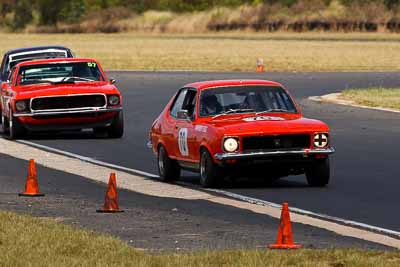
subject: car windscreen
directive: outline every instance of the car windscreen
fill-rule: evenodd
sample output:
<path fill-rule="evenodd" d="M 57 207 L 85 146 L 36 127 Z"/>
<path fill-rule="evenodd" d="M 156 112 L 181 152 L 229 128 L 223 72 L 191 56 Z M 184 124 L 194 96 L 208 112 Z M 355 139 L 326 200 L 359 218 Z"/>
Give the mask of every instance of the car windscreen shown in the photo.
<path fill-rule="evenodd" d="M 20 67 L 17 78 L 16 85 L 24 85 L 44 83 L 53 83 L 51 84 L 67 83 L 88 82 L 103 81 L 105 80 L 96 62 L 67 62 L 65 63 L 55 63 L 32 65 L 24 66 Z"/>
<path fill-rule="evenodd" d="M 221 114 L 235 113 L 260 112 L 274 112 L 297 113 L 295 105 L 288 94 L 283 88 L 277 86 L 248 85 L 244 86 L 221 87 L 203 90 L 200 97 L 199 115 L 202 117 L 215 116 Z"/>

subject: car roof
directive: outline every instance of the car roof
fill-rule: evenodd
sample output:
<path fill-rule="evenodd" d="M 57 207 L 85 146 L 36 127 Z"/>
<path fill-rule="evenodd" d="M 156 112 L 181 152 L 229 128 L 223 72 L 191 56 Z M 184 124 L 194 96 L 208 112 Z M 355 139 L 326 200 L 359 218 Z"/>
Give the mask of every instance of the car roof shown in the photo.
<path fill-rule="evenodd" d="M 14 49 L 10 50 L 5 53 L 7 56 L 13 54 L 28 52 L 32 51 L 36 51 L 52 49 L 56 49 L 70 51 L 70 49 L 63 46 L 33 46 L 35 47 L 30 47 Z"/>
<path fill-rule="evenodd" d="M 267 80 L 247 79 L 236 79 L 232 80 L 224 80 L 202 81 L 188 84 L 183 87 L 188 87 L 195 88 L 199 90 L 202 90 L 210 88 L 221 87 L 234 86 L 255 85 L 277 86 L 283 87 L 282 86 L 282 85 L 276 82 L 271 81 Z"/>
<path fill-rule="evenodd" d="M 16 67 L 20 67 L 24 66 L 35 65 L 45 64 L 52 63 L 57 63 L 76 62 L 94 62 L 98 63 L 96 60 L 88 58 L 52 58 L 50 59 L 45 59 L 28 61 L 22 62 L 16 65 Z"/>

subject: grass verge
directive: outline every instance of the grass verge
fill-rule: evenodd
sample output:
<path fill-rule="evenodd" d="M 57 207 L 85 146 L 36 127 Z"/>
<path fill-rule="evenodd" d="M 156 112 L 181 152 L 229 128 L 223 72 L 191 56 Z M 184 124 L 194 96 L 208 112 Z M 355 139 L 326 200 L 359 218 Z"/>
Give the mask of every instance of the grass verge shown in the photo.
<path fill-rule="evenodd" d="M 290 266 L 400 266 L 400 252 L 369 251 L 367 250 L 345 249 L 316 250 L 306 249 L 295 251 L 273 251 L 265 249 L 255 250 L 244 250 L 217 252 L 209 252 L 157 254 L 149 254 L 134 249 L 117 239 L 110 237 L 72 228 L 72 227 L 57 223 L 50 219 L 40 219 L 8 212 L 0 212 L 0 266 L 131 266 Z"/>
<path fill-rule="evenodd" d="M 267 34 L 238 32 L 226 34 L 170 34 L 166 35 L 125 33 L 121 34 L 0 34 L 0 54 L 12 48 L 40 45 L 61 44 L 70 47 L 79 56 L 99 59 L 105 69 L 124 70 L 184 70 L 207 71 L 255 71 L 257 58 L 264 58 L 266 71 L 353 71 L 400 70 L 400 39 L 400 35 L 388 34 L 333 34 L 313 33 L 301 34 L 275 33 Z"/>
<path fill-rule="evenodd" d="M 377 107 L 390 108 L 400 110 L 400 88 L 369 88 L 367 89 L 350 89 L 343 91 L 339 98 L 346 100 L 350 100 L 357 104 L 367 106 L 373 107 Z"/>

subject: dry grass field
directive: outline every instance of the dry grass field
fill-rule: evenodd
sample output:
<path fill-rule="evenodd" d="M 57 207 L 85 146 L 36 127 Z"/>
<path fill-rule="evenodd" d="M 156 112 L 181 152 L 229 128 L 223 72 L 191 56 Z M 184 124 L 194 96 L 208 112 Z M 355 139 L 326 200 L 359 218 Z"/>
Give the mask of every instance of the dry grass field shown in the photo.
<path fill-rule="evenodd" d="M 175 253 L 150 254 L 132 248 L 118 239 L 72 228 L 49 219 L 39 219 L 7 212 L 0 212 L 0 266 L 137 266 L 247 266 L 364 266 L 400 266 L 400 255 L 399 251 L 389 252 L 367 250 L 345 249 L 314 250 L 310 249 L 304 249 L 296 251 L 274 251 L 266 249 L 217 252 Z"/>
<path fill-rule="evenodd" d="M 181 70 L 234 71 L 255 71 L 256 58 L 263 58 L 267 71 L 288 71 L 292 72 L 313 71 L 396 71 L 400 69 L 400 36 L 395 34 L 375 34 L 359 33 L 355 34 L 315 33 L 305 33 L 301 34 L 289 33 L 258 33 L 235 32 L 227 34 L 223 33 L 207 34 L 172 34 L 167 35 L 127 33 L 115 34 L 14 34 L 0 33 L 0 49 L 3 54 L 8 49 L 37 45 L 61 44 L 72 48 L 77 56 L 94 58 L 98 59 L 106 70 Z"/>
<path fill-rule="evenodd" d="M 379 107 L 390 108 L 400 110 L 400 88 L 370 88 L 366 89 L 349 89 L 342 92 L 341 97 L 342 99 L 354 101 L 356 104 L 374 107 Z"/>

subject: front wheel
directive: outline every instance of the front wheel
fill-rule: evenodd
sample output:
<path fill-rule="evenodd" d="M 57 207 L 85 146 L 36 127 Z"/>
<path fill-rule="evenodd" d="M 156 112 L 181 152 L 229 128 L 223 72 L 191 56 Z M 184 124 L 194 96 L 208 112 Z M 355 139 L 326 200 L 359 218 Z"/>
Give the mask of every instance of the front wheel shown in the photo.
<path fill-rule="evenodd" d="M 21 123 L 19 122 L 18 118 L 14 117 L 13 114 L 12 110 L 10 109 L 9 121 L 8 126 L 8 139 L 12 140 L 20 138 L 24 133 L 25 135 L 25 129 Z"/>
<path fill-rule="evenodd" d="M 306 176 L 308 184 L 312 187 L 322 187 L 326 186 L 329 182 L 330 178 L 330 167 L 329 158 L 325 158 L 327 159 L 319 160 L 315 161 L 311 167 L 306 170 Z"/>
<path fill-rule="evenodd" d="M 7 119 L 2 112 L 1 116 L 2 132 L 4 134 L 8 134 L 9 128 L 9 123 Z"/>
<path fill-rule="evenodd" d="M 123 111 L 120 111 L 115 117 L 112 123 L 107 129 L 108 136 L 112 138 L 120 138 L 123 136 L 124 130 L 124 124 Z"/>
<path fill-rule="evenodd" d="M 217 187 L 220 182 L 221 182 L 223 178 L 222 175 L 223 173 L 221 167 L 214 163 L 213 159 L 208 151 L 204 149 L 201 153 L 200 164 L 200 184 L 204 187 Z"/>
<path fill-rule="evenodd" d="M 162 181 L 167 182 L 173 181 L 179 179 L 180 175 L 180 167 L 176 161 L 169 158 L 164 146 L 160 146 L 158 152 L 158 156 L 157 160 L 158 166 L 159 175 Z"/>

